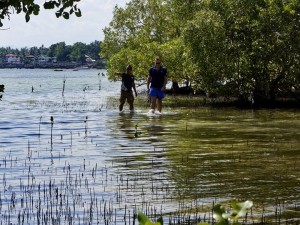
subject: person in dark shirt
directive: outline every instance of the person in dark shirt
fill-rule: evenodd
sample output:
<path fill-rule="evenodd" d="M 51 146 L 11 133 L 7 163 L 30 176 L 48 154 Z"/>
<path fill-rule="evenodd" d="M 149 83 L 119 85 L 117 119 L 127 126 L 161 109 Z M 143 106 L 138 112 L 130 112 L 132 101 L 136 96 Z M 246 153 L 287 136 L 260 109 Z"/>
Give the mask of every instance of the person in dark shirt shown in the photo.
<path fill-rule="evenodd" d="M 162 110 L 162 100 L 165 96 L 164 92 L 166 88 L 167 80 L 167 69 L 163 67 L 162 68 L 161 62 L 159 58 L 155 58 L 155 66 L 151 67 L 149 71 L 149 75 L 147 81 L 147 89 L 149 90 L 149 94 L 151 98 L 151 109 L 148 113 L 154 113 L 156 108 L 160 114 Z"/>
<path fill-rule="evenodd" d="M 130 65 L 129 64 L 126 68 L 126 72 L 115 72 L 115 75 L 117 75 L 121 77 L 122 78 L 121 91 L 120 101 L 119 110 L 121 112 L 123 111 L 123 107 L 126 101 L 126 99 L 128 103 L 130 108 L 131 113 L 132 112 L 134 112 L 134 98 L 132 89 L 134 90 L 135 94 L 136 97 L 137 95 L 137 93 L 135 83 L 135 79 L 133 74 L 132 73 L 132 66 Z"/>

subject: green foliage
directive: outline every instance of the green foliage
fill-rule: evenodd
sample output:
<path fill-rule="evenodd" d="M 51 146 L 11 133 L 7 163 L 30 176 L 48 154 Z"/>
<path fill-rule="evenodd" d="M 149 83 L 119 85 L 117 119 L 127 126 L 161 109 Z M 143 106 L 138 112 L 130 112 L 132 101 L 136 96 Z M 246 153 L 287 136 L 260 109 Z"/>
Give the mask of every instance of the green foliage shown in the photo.
<path fill-rule="evenodd" d="M 235 225 L 240 225 L 242 224 L 238 222 L 238 219 L 245 216 L 249 209 L 251 209 L 253 205 L 253 202 L 248 200 L 244 202 L 238 203 L 234 198 L 231 202 L 232 211 L 228 212 L 226 211 L 224 207 L 219 204 L 215 205 L 213 209 L 213 216 L 216 221 L 215 225 L 230 225 L 228 224 Z M 153 222 L 145 215 L 141 212 L 138 212 L 138 217 L 139 225 L 163 225 L 163 221 L 162 217 L 159 218 L 157 222 Z M 198 223 L 198 225 L 209 225 L 209 223 L 204 222 L 202 223 Z"/>
<path fill-rule="evenodd" d="M 195 65 L 197 65 L 199 75 L 200 74 L 198 86 L 204 89 L 208 92 L 216 92 L 220 85 L 226 81 L 226 74 L 231 74 L 230 67 L 223 66 L 227 58 L 226 51 L 226 44 L 224 24 L 219 14 L 213 11 L 209 10 L 202 10 L 197 12 L 194 19 L 188 23 L 183 33 L 183 38 L 185 44 L 189 50 L 190 57 Z"/>
<path fill-rule="evenodd" d="M 169 80 L 175 79 L 179 82 L 188 81 L 195 87 L 203 89 L 207 92 L 219 95 L 247 99 L 251 97 L 256 103 L 273 100 L 280 91 L 288 92 L 292 89 L 300 89 L 300 77 L 300 25 L 299 21 L 300 5 L 297 0 L 256 0 L 252 1 L 244 0 L 211 0 L 197 1 L 161 0 L 157 1 L 147 0 L 132 0 L 123 8 L 115 8 L 113 20 L 104 30 L 105 36 L 102 46 L 102 55 L 107 61 L 111 72 L 120 70 L 119 66 L 124 68 L 130 58 L 139 59 L 134 68 L 138 70 L 138 77 L 143 79 L 155 56 L 161 57 L 164 65 L 169 70 Z M 126 56 L 126 52 L 134 56 Z"/>
<path fill-rule="evenodd" d="M 167 19 L 166 15 L 171 16 L 172 12 L 169 5 L 164 0 L 154 1 L 150 1 L 133 0 L 128 3 L 124 9 L 116 7 L 114 11 L 114 17 L 110 24 L 110 26 L 104 29 L 105 38 L 101 45 L 102 50 L 101 55 L 106 59 L 108 67 L 108 73 L 112 79 L 113 78 L 112 74 L 116 71 L 124 70 L 125 66 L 129 63 L 133 65 L 134 73 L 137 78 L 146 79 L 150 67 L 157 56 L 161 58 L 163 63 L 167 67 L 173 65 L 174 57 L 178 63 L 178 57 L 180 57 L 181 48 L 179 39 L 172 38 L 178 36 L 176 32 L 177 27 L 172 26 L 172 21 Z M 171 72 L 170 74 L 175 74 Z"/>
<path fill-rule="evenodd" d="M 213 216 L 216 221 L 218 221 L 214 224 L 219 225 L 229 225 L 230 223 L 230 221 L 232 221 L 231 225 L 240 225 L 242 224 L 238 222 L 238 219 L 245 216 L 249 209 L 253 206 L 253 202 L 251 201 L 246 201 L 241 203 L 237 203 L 236 200 L 232 200 L 231 204 L 232 208 L 233 209 L 229 212 L 226 212 L 225 208 L 219 204 L 215 205 L 213 211 L 214 212 Z"/>
<path fill-rule="evenodd" d="M 34 3 L 38 1 L 32 0 L 10 0 L 8 1 L 1 1 L 0 6 L 0 27 L 4 26 L 3 25 L 2 21 L 6 18 L 10 19 L 11 14 L 15 12 L 18 14 L 23 13 L 25 14 L 25 21 L 29 23 L 31 15 L 38 15 L 41 7 L 40 4 Z M 59 1 L 49 0 L 44 2 L 43 7 L 43 8 L 47 10 L 52 9 L 57 9 L 56 13 L 55 13 L 57 17 L 59 17 L 63 16 L 63 18 L 68 19 L 71 14 L 75 13 L 76 16 L 79 17 L 81 16 L 81 10 L 77 7 L 77 3 L 81 0 L 63 0 Z"/>
<path fill-rule="evenodd" d="M 145 215 L 141 212 L 138 212 L 138 217 L 139 225 L 163 225 L 163 221 L 162 217 L 159 218 L 157 222 L 153 222 Z"/>

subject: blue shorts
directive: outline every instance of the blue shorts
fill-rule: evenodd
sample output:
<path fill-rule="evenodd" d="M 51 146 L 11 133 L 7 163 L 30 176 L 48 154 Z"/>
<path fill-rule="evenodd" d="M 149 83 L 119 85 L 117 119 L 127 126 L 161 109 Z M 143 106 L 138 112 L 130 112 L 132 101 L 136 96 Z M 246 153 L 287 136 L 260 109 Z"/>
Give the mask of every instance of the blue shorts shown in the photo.
<path fill-rule="evenodd" d="M 163 99 L 165 96 L 164 92 L 157 88 L 150 88 L 149 94 L 151 97 L 155 97 L 159 99 Z"/>

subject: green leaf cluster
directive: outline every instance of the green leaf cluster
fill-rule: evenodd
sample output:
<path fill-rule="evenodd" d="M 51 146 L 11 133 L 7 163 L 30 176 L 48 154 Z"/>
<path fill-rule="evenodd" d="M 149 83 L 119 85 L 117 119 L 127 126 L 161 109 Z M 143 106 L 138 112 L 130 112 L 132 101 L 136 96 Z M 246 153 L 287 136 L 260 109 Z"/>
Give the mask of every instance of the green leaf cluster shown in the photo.
<path fill-rule="evenodd" d="M 215 225 L 242 225 L 238 221 L 239 218 L 243 217 L 247 214 L 248 210 L 252 208 L 253 204 L 253 202 L 248 200 L 244 202 L 237 202 L 234 198 L 231 202 L 232 211 L 227 212 L 223 206 L 219 204 L 215 205 L 213 209 L 213 217 L 216 221 Z M 161 217 L 155 222 L 151 221 L 146 215 L 141 212 L 138 212 L 138 217 L 139 225 L 163 225 L 163 218 Z M 201 223 L 198 223 L 198 225 L 209 225 L 209 223 L 205 222 Z"/>
<path fill-rule="evenodd" d="M 253 202 L 248 200 L 247 201 L 238 203 L 234 198 L 231 202 L 232 211 L 227 212 L 225 209 L 222 205 L 218 204 L 214 206 L 213 211 L 213 217 L 216 221 L 215 225 L 240 225 L 242 224 L 238 222 L 238 219 L 245 216 L 249 209 L 251 209 L 253 205 Z M 139 225 L 163 225 L 163 218 L 161 217 L 156 221 L 158 222 L 153 222 L 145 215 L 141 212 L 138 212 L 138 217 Z M 198 223 L 198 225 L 209 225 L 209 223 L 205 222 L 201 223 Z"/>
<path fill-rule="evenodd" d="M 41 6 L 41 4 L 34 2 L 38 2 L 35 0 L 4 0 L 6 1 L 1 1 L 0 6 L 0 27 L 4 26 L 3 25 L 2 21 L 6 18 L 10 19 L 11 14 L 15 13 L 16 12 L 17 14 L 24 13 L 26 22 L 29 22 L 30 20 L 31 15 L 35 15 L 35 16 L 39 14 Z M 70 15 L 74 13 L 77 17 L 81 17 L 81 10 L 77 7 L 77 3 L 81 0 L 46 0 L 42 6 L 43 6 L 43 8 L 47 10 L 52 9 L 57 9 L 56 13 L 55 13 L 57 17 L 59 17 L 63 16 L 63 18 L 68 19 Z"/>
<path fill-rule="evenodd" d="M 214 224 L 219 225 L 229 225 L 230 223 L 230 221 L 232 221 L 231 225 L 240 225 L 242 224 L 238 222 L 238 219 L 245 216 L 249 209 L 252 208 L 253 204 L 253 202 L 248 200 L 244 202 L 240 203 L 239 204 L 236 200 L 232 200 L 231 204 L 232 208 L 233 209 L 229 212 L 226 212 L 225 208 L 222 205 L 218 204 L 214 206 L 213 212 L 214 212 L 213 216 L 216 221 L 218 221 Z"/>
<path fill-rule="evenodd" d="M 158 222 L 153 222 L 145 215 L 141 212 L 138 212 L 138 217 L 139 225 L 163 225 L 163 220 L 161 216 L 157 221 Z"/>

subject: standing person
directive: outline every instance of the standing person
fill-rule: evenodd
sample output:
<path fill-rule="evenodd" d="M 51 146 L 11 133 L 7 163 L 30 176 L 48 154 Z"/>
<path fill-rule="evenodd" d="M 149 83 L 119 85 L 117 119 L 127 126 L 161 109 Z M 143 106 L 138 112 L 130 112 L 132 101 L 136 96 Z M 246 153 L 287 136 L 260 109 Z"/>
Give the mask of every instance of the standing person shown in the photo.
<path fill-rule="evenodd" d="M 160 114 L 162 110 L 162 100 L 165 96 L 164 92 L 166 88 L 167 80 L 167 69 L 163 67 L 162 68 L 161 62 L 159 58 L 155 58 L 155 66 L 151 67 L 149 71 L 149 75 L 147 81 L 147 89 L 149 90 L 149 94 L 151 98 L 151 108 L 150 113 L 154 113 L 156 108 L 157 108 Z"/>
<path fill-rule="evenodd" d="M 119 110 L 121 112 L 123 111 L 123 107 L 126 101 L 126 99 L 130 107 L 130 112 L 134 113 L 134 98 L 132 89 L 134 90 L 135 94 L 136 97 L 137 95 L 136 87 L 135 85 L 134 76 L 132 73 L 132 66 L 130 65 L 129 64 L 126 68 L 126 72 L 115 72 L 115 75 L 119 75 L 122 78 L 121 91 L 120 101 Z"/>

